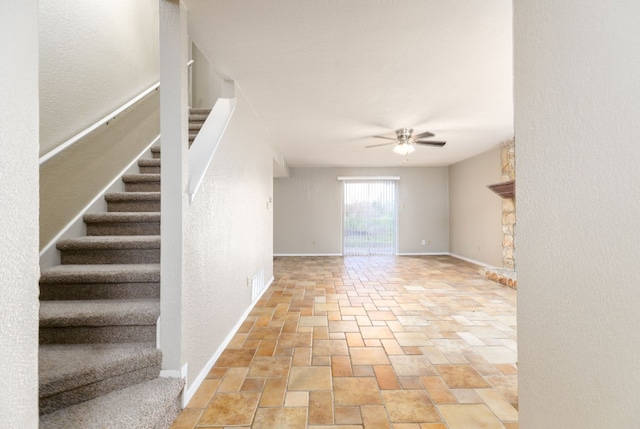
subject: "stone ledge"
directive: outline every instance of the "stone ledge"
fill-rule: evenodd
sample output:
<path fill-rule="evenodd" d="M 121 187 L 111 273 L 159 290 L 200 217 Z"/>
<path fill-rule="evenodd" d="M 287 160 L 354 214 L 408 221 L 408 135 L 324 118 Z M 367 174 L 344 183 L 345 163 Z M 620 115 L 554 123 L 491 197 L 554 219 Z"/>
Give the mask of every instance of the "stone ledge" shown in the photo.
<path fill-rule="evenodd" d="M 517 291 L 517 279 L 515 271 L 511 269 L 499 268 L 493 267 L 488 268 L 482 268 L 481 271 L 486 278 L 496 282 L 500 284 L 511 288 Z"/>

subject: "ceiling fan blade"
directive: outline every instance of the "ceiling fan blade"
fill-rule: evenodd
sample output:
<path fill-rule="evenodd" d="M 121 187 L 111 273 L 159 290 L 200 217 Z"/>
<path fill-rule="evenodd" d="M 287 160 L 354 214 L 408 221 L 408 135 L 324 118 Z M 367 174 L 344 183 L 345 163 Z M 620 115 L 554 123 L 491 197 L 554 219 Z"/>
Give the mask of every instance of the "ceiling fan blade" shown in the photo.
<path fill-rule="evenodd" d="M 392 140 L 396 140 L 396 138 L 394 138 L 383 136 L 375 135 L 377 136 L 373 136 L 371 137 L 378 138 Z"/>
<path fill-rule="evenodd" d="M 389 143 L 384 143 L 380 144 L 372 145 L 365 146 L 365 148 L 371 148 L 375 147 L 386 146 L 394 144 L 394 142 L 387 142 Z"/>
<path fill-rule="evenodd" d="M 413 136 L 414 139 L 419 139 L 431 137 L 435 136 L 436 135 L 428 131 L 426 131 L 424 132 Z"/>
<path fill-rule="evenodd" d="M 416 144 L 427 145 L 443 147 L 446 143 L 446 141 L 429 141 L 425 140 L 421 141 L 417 140 L 415 142 Z"/>

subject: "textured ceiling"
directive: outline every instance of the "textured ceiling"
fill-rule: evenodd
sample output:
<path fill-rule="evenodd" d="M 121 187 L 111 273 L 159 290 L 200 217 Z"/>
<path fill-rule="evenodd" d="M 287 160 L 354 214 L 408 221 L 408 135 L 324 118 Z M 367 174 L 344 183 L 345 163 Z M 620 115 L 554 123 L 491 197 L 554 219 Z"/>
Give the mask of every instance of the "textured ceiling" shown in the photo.
<path fill-rule="evenodd" d="M 265 125 L 273 143 L 291 166 L 407 166 L 448 165 L 485 151 L 513 136 L 512 60 L 512 0 L 442 0 L 186 0 L 190 36 L 220 74 L 234 80 Z M 394 129 L 411 126 L 418 133 L 429 130 L 437 135 L 432 139 L 448 141 L 443 148 L 420 146 L 408 158 L 392 152 L 393 146 L 365 149 L 366 145 L 382 143 L 372 135 L 394 136 Z"/>

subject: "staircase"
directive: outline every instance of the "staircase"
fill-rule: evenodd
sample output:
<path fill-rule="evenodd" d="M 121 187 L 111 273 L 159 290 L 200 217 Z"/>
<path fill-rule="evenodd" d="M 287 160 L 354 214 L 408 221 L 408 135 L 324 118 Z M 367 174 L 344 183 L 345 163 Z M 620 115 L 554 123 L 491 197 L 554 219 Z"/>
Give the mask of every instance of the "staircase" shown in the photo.
<path fill-rule="evenodd" d="M 189 108 L 189 147 L 191 146 L 195 138 L 211 111 L 211 109 L 199 108 Z"/>
<path fill-rule="evenodd" d="M 124 175 L 125 192 L 105 194 L 108 212 L 84 215 L 88 233 L 84 237 L 58 241 L 57 246 L 61 253 L 61 264 L 43 271 L 40 280 L 40 318 L 39 379 L 40 429 L 95 429 L 168 428 L 181 408 L 182 379 L 159 378 L 162 355 L 156 348 L 156 326 L 160 310 L 160 148 L 152 148 L 153 158 L 138 161 L 140 174 Z"/>

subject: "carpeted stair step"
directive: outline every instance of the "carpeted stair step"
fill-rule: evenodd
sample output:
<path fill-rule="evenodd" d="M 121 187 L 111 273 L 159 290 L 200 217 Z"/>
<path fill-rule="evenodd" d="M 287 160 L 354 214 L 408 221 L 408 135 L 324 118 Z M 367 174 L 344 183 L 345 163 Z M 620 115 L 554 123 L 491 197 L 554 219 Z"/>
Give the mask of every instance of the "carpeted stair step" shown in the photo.
<path fill-rule="evenodd" d="M 156 378 L 156 379 L 113 392 L 103 396 L 40 417 L 39 429 L 168 429 L 181 409 L 180 394 L 184 386 L 184 381 L 180 379 L 168 378 Z"/>
<path fill-rule="evenodd" d="M 152 346 L 156 340 L 156 325 L 160 312 L 160 301 L 155 299 L 143 300 L 130 300 L 80 300 L 58 301 L 41 301 L 40 306 L 40 344 L 76 344 L 99 343 L 146 343 Z"/>
<path fill-rule="evenodd" d="M 59 409 L 98 397 L 107 393 L 157 378 L 161 368 L 162 355 L 160 351 L 144 344 L 106 344 L 40 345 L 39 350 L 39 392 L 40 414 L 50 413 Z"/>
<path fill-rule="evenodd" d="M 188 128 L 190 132 L 195 132 L 197 133 L 202 127 L 204 123 L 204 122 L 199 121 L 195 121 L 193 122 L 189 122 L 189 128 Z"/>
<path fill-rule="evenodd" d="M 161 162 L 159 158 L 152 159 L 142 159 L 138 161 L 139 171 L 143 174 L 160 174 Z"/>
<path fill-rule="evenodd" d="M 159 235 L 151 235 L 147 236 L 88 236 L 58 241 L 57 246 L 61 253 L 61 264 L 139 264 L 160 263 L 160 248 L 161 240 Z"/>
<path fill-rule="evenodd" d="M 152 146 L 150 150 L 154 159 L 156 159 L 160 158 L 161 148 L 160 146 Z"/>
<path fill-rule="evenodd" d="M 109 212 L 160 212 L 160 192 L 118 192 L 116 193 L 109 193 L 105 194 L 105 198 Z"/>
<path fill-rule="evenodd" d="M 108 235 L 160 235 L 160 212 L 110 212 L 108 213 L 96 213 L 84 215 L 83 219 L 87 228 L 87 235 L 91 236 Z"/>
<path fill-rule="evenodd" d="M 126 192 L 160 192 L 160 174 L 129 174 L 121 176 L 124 183 Z"/>
<path fill-rule="evenodd" d="M 209 115 L 212 109 L 210 108 L 195 108 L 193 107 L 189 109 L 189 115 L 199 115 L 197 114 L 203 115 Z"/>
<path fill-rule="evenodd" d="M 74 265 L 67 264 L 55 266 L 42 271 L 40 281 L 40 300 L 44 301 L 53 300 L 86 300 L 109 299 L 158 299 L 160 295 L 160 264 L 102 264 L 94 265 L 90 264 Z"/>

